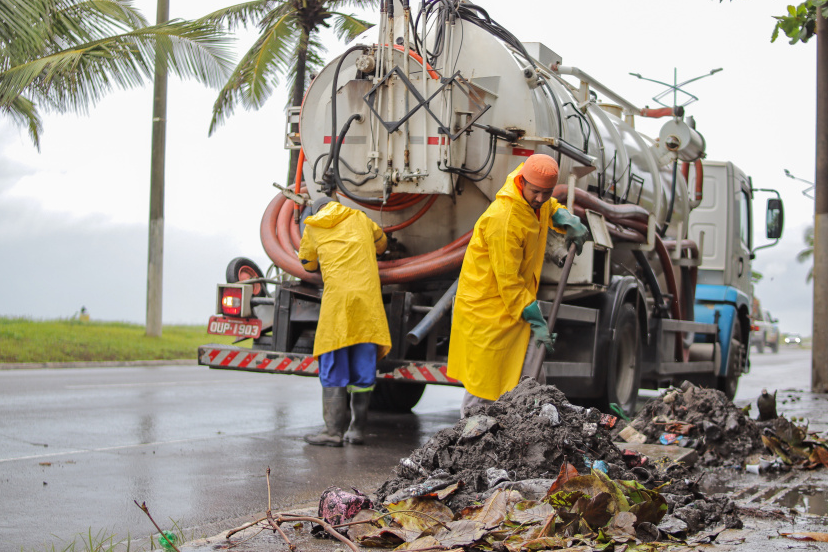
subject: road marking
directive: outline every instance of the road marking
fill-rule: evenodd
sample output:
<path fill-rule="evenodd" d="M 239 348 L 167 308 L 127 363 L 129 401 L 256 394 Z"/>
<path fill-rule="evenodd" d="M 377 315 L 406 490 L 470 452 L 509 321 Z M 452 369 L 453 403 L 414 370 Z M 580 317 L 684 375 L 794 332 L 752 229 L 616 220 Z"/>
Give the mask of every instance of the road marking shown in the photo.
<path fill-rule="evenodd" d="M 182 439 L 178 440 L 164 441 L 107 447 L 92 449 L 80 449 L 67 451 L 3 459 L 0 459 L 0 463 L 23 460 L 29 460 L 76 454 L 80 454 L 104 452 L 116 450 L 122 450 L 134 448 L 193 442 L 206 440 L 212 437 L 199 437 L 201 438 Z M 224 434 L 217 437 L 237 437 L 241 435 L 232 435 Z"/>
<path fill-rule="evenodd" d="M 214 380 L 201 382 L 185 381 L 154 382 L 146 383 L 132 383 L 110 384 L 92 384 L 70 385 L 65 386 L 64 389 L 77 390 L 96 389 L 119 388 L 156 387 L 187 385 L 191 386 L 196 385 L 225 385 L 235 383 L 246 383 L 250 381 L 244 377 L 243 379 L 227 380 Z"/>

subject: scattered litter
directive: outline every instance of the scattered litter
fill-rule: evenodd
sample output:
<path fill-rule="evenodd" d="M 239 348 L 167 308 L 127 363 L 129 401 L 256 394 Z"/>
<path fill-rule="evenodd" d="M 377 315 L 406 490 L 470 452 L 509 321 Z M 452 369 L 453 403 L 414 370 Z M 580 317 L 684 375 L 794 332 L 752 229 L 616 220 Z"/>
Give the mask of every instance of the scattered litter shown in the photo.
<path fill-rule="evenodd" d="M 618 417 L 570 404 L 559 390 L 527 378 L 493 404 L 472 408 L 469 418 L 439 432 L 396 467 L 395 476 L 384 483 L 377 492 L 377 501 L 390 511 L 403 503 L 410 509 L 425 499 L 425 494 L 416 499 L 411 489 L 422 490 L 436 480 L 452 483 L 452 494 L 445 493 L 439 503 L 449 508 L 454 520 L 421 533 L 415 540 L 397 530 L 405 526 L 397 515 L 390 521 L 375 513 L 372 534 L 357 542 L 400 546 L 407 549 L 478 547 L 499 552 L 585 546 L 646 542 L 685 538 L 703 529 L 719 525 L 735 528 L 742 527 L 733 503 L 725 497 L 707 498 L 699 492 L 698 480 L 686 465 L 668 460 L 655 462 L 626 444 L 623 452 L 611 440 L 613 433 L 624 431 Z M 679 427 L 685 432 L 701 423 L 690 422 Z M 680 403 L 683 391 L 675 395 L 673 405 Z"/>
<path fill-rule="evenodd" d="M 560 418 L 559 413 L 556 407 L 552 404 L 544 404 L 540 410 L 540 415 L 545 417 L 549 419 L 552 426 L 557 427 L 560 423 Z"/>
<path fill-rule="evenodd" d="M 632 425 L 628 425 L 622 429 L 618 432 L 618 436 L 622 438 L 625 442 L 630 443 L 638 443 L 642 444 L 647 442 L 647 436 L 640 432 L 635 429 Z"/>
<path fill-rule="evenodd" d="M 632 434 L 628 427 L 645 436 L 647 443 L 673 444 L 694 449 L 698 452 L 702 464 L 707 466 L 740 465 L 746 456 L 764 451 L 761 429 L 726 397 L 724 393 L 715 389 L 700 388 L 686 381 L 681 389 L 671 388 L 661 396 L 648 402 L 626 428 L 617 432 L 617 438 L 627 440 Z M 629 431 L 624 436 L 621 431 Z"/>

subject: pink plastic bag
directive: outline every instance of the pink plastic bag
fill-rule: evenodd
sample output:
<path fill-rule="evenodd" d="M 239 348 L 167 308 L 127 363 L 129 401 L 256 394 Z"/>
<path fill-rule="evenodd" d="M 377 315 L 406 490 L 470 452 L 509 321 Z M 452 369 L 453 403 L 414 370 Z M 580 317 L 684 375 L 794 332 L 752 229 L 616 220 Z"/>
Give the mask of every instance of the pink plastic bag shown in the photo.
<path fill-rule="evenodd" d="M 346 522 L 351 519 L 360 511 L 364 509 L 373 507 L 372 501 L 365 495 L 355 488 L 351 488 L 355 493 L 351 493 L 340 488 L 332 486 L 326 489 L 321 495 L 318 512 L 318 517 L 330 524 L 335 525 Z"/>

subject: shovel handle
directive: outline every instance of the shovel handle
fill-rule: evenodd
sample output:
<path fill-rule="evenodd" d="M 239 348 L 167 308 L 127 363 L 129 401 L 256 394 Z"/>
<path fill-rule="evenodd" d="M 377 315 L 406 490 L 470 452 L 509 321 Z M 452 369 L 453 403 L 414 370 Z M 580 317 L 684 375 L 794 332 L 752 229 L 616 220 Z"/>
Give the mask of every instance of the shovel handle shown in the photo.
<path fill-rule="evenodd" d="M 570 246 L 561 274 L 558 284 L 556 294 L 547 323 L 548 329 L 551 335 L 555 325 L 569 275 L 576 253 L 576 246 L 573 242 Z M 526 355 L 523 368 L 523 373 L 535 379 L 540 381 L 540 376 L 545 355 L 545 350 L 542 344 L 538 343 L 533 347 L 530 337 L 530 343 Z"/>

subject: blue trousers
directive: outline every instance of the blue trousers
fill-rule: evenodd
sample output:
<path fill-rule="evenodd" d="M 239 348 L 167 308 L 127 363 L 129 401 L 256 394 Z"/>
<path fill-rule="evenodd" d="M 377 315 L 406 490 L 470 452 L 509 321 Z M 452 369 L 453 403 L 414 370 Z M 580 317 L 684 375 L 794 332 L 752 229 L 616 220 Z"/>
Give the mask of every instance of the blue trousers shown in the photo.
<path fill-rule="evenodd" d="M 319 358 L 319 377 L 323 387 L 348 387 L 348 392 L 364 392 L 373 390 L 376 377 L 377 353 L 377 345 L 372 343 L 361 343 L 322 354 Z"/>

